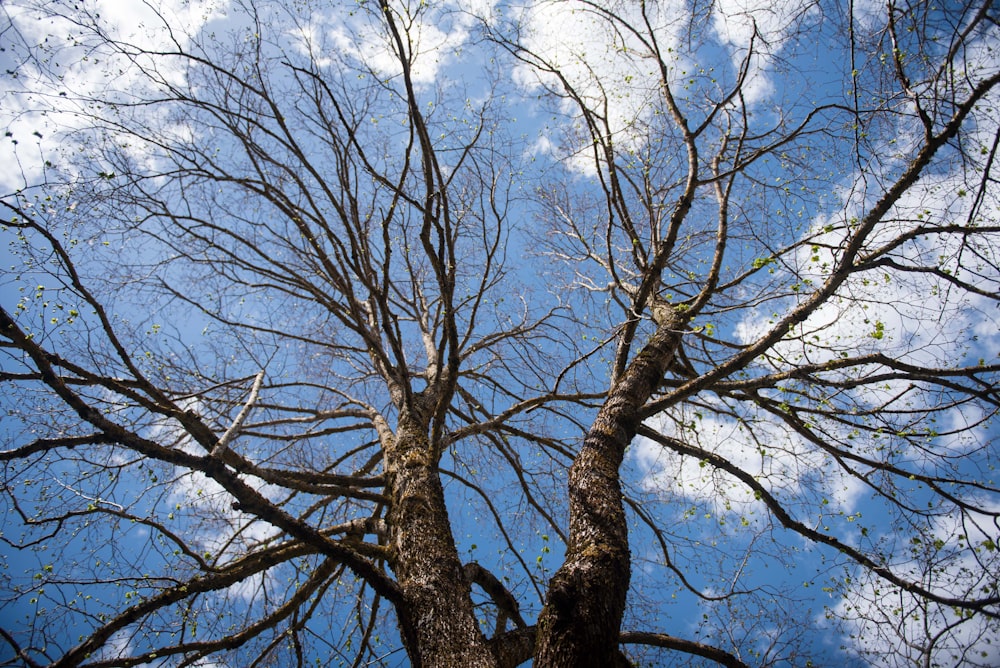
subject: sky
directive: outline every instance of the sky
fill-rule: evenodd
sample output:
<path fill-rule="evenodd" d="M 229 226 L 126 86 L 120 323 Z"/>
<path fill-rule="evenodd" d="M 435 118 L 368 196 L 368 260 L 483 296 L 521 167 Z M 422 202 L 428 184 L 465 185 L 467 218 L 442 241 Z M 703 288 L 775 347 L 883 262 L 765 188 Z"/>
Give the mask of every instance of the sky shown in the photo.
<path fill-rule="evenodd" d="M 626 484 L 660 517 L 675 521 L 675 561 L 698 564 L 690 570 L 692 585 L 711 595 L 721 575 L 738 572 L 758 603 L 789 595 L 796 608 L 757 619 L 741 619 L 729 601 L 699 602 L 665 570 L 647 530 L 633 526 L 634 594 L 647 601 L 668 632 L 713 640 L 727 631 L 735 637 L 760 638 L 760 652 L 777 651 L 803 625 L 810 630 L 807 646 L 819 659 L 842 666 L 844 646 L 864 665 L 863 651 L 906 652 L 897 639 L 862 620 L 884 613 L 886 596 L 897 596 L 892 609 L 910 611 L 920 604 L 853 569 L 836 555 L 778 527 L 753 492 L 734 478 L 639 437 L 631 445 L 624 468 Z M 690 3 L 670 0 L 656 5 L 649 18 L 684 103 L 695 110 L 699 94 L 726 86 L 745 68 L 744 101 L 762 127 L 799 117 L 817 100 L 844 100 L 849 70 L 824 47 L 841 49 L 823 8 L 811 2 L 720 1 L 692 40 L 682 19 Z M 656 121 L 657 72 L 633 55 L 642 47 L 570 3 L 529 3 L 512 7 L 482 0 L 475 4 L 442 2 L 422 14 L 413 29 L 419 54 L 413 71 L 418 93 L 430 100 L 464 80 L 469 96 L 486 95 L 474 79 L 486 53 L 476 41 L 476 15 L 523 21 L 525 46 L 558 67 L 584 98 L 607 102 L 608 124 L 623 151 L 652 151 L 643 130 Z M 915 364 L 935 366 L 980 358 L 994 360 L 1000 349 L 1000 318 L 990 298 L 940 289 L 940 280 L 919 275 L 886 282 L 865 273 L 841 290 L 850 300 L 830 300 L 752 371 L 761 374 L 805 360 L 818 362 L 836 358 L 837 351 L 880 350 Z M 724 406 L 718 397 L 704 396 L 704 405 L 650 418 L 646 423 L 670 437 L 683 435 L 755 473 L 767 489 L 804 513 L 820 501 L 823 512 L 802 521 L 831 524 L 861 545 L 897 545 L 893 558 L 900 570 L 921 568 L 920 551 L 902 551 L 917 537 L 892 535 L 899 522 L 859 479 L 839 473 L 824 456 L 767 412 Z M 77 31 L 67 24 L 34 21 L 20 4 L 5 4 L 1 39 L 12 45 L 0 57 L 6 71 L 0 107 L 7 138 L 0 146 L 0 164 L 18 166 L 0 173 L 4 196 L 45 179 L 52 156 L 64 157 L 92 138 L 84 132 L 86 118 L 59 94 L 65 84 L 79 97 L 104 91 L 111 75 L 117 91 L 141 91 L 146 84 L 127 61 L 62 42 L 56 53 L 64 79 L 45 84 L 29 63 L 18 62 L 17 39 L 31 44 Z M 844 163 L 832 146 L 826 192 L 787 198 L 801 208 L 774 212 L 784 243 L 812 240 L 765 269 L 772 280 L 820 281 L 840 250 L 848 223 L 880 194 L 875 168 L 889 175 L 904 167 L 907 145 L 920 140 L 902 128 L 873 136 L 858 164 Z M 398 73 L 375 23 L 350 3 L 305 5 L 309 16 L 273 12 L 262 17 L 277 44 L 326 68 L 338 62 L 363 63 L 387 79 Z M 573 188 L 586 191 L 598 177 L 590 155 L 558 140 L 578 120 L 570 104 L 541 95 L 555 80 L 521 62 L 504 71 L 514 129 L 524 139 L 525 162 L 561 166 Z M 157 3 L 158 18 L 147 4 L 94 2 L 109 33 L 155 48 L 190 45 L 184 34 L 254 29 L 237 4 L 219 1 Z M 189 518 L 211 508 L 216 519 L 200 526 L 200 548 L 216 553 L 267 537 L 266 527 L 244 525 L 211 482 L 168 469 L 158 486 L 161 502 L 186 507 Z M 892 219 L 910 220 L 924 213 L 963 220 L 977 204 L 973 182 L 957 161 L 939 168 L 896 205 Z M 995 461 L 996 428 L 971 406 L 961 405 L 938 415 L 944 440 L 961 472 Z M 459 485 L 449 485 L 460 552 L 503 561 L 500 537 L 481 530 L 484 521 Z M 751 344 L 799 296 L 789 296 L 706 323 L 739 344 Z M 995 516 L 969 523 L 945 512 L 926 533 L 950 545 L 1000 542 Z M 43 272 L 18 269 L 4 236 L 0 297 L 7 309 L 44 281 Z M 968 250 L 915 240 L 900 250 L 910 260 L 939 256 L 948 271 L 966 270 Z M 552 571 L 562 556 L 554 538 L 541 530 L 520 558 Z M 889 381 L 879 388 L 840 399 L 861 409 L 896 403 L 908 390 Z M 963 56 L 968 67 L 996 67 L 997 31 L 976 40 Z M 1000 649 L 985 643 L 976 620 L 959 626 L 954 644 L 982 651 L 1000 664 Z M 883 11 L 877 2 L 854 2 L 856 26 L 871 35 L 880 31 Z M 979 566 L 967 552 L 958 551 L 940 567 L 960 581 L 976 579 Z M 6 554 L 6 572 L 13 576 L 51 564 L 46 554 Z M 968 142 L 989 147 L 997 131 L 997 116 L 986 114 Z M 794 161 L 760 167 L 758 174 L 797 185 Z M 188 74 L 165 61 L 154 64 L 165 82 L 183 83 Z M 265 582 L 247 582 L 230 593 L 251 605 Z M 23 599 L 0 610 L 14 624 L 34 608 Z M 141 545 L 146 535 L 142 526 L 121 528 L 122 545 Z M 180 137 L 200 129 L 155 119 Z M 94 246 L 94 256 L 111 263 L 118 249 Z M 64 176 L 82 167 L 66 158 L 54 161 Z M 797 29 L 819 34 L 819 42 L 794 42 Z M 925 616 L 936 626 L 951 623 L 946 611 Z M 1000 511 L 1000 498 L 983 493 L 982 505 Z M 206 325 L 177 326 L 177 336 L 188 337 Z M 8 514 L 1 529 L 8 538 L 19 531 Z M 852 424 L 822 425 L 841 438 Z M 140 166 L 156 159 L 136 148 L 133 157 Z M 637 17 L 634 3 L 620 3 L 620 15 Z M 112 644 L 126 650 L 135 639 L 117 635 Z M 996 268 L 996 245 L 981 252 Z M 35 206 L 88 206 L 72 200 Z M 854 620 L 836 626 L 828 613 Z M 110 544 L 101 558 L 114 560 L 116 548 Z M 149 424 L 147 433 L 156 436 L 163 425 Z M 147 556 L 153 563 L 167 556 L 154 551 Z M 257 481 L 264 494 L 278 492 Z M 161 16 L 176 30 L 163 30 Z M 71 548 L 65 559 L 82 557 Z"/>

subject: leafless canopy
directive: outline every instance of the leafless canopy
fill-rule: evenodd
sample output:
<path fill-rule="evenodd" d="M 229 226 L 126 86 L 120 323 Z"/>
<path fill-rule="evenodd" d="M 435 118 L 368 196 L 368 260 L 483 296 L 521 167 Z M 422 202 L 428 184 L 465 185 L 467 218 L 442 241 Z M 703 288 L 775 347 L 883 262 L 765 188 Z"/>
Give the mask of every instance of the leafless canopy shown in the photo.
<path fill-rule="evenodd" d="M 1000 356 L 1000 166 L 1000 15 L 991 1 L 941 8 L 908 4 L 684 2 L 538 2 L 476 9 L 443 2 L 151 3 L 132 18 L 102 16 L 96 6 L 22 1 L 0 7 L 9 87 L 4 115 L 17 169 L 3 183 L 5 263 L 0 295 L 3 509 L 2 666 L 264 665 L 589 666 L 648 664 L 797 665 L 830 659 L 802 626 L 843 637 L 841 663 L 866 655 L 916 664 L 994 665 L 1000 628 L 1000 492 L 996 480 Z"/>

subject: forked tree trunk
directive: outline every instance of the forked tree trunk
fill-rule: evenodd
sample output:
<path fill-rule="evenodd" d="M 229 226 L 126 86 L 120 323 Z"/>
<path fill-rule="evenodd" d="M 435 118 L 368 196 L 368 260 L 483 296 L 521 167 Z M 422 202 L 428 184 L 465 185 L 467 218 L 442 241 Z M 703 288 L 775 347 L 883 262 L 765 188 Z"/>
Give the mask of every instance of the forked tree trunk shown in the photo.
<path fill-rule="evenodd" d="M 537 625 L 535 666 L 576 668 L 621 665 L 623 660 L 618 641 L 630 578 L 630 557 L 626 522 L 619 480 L 619 470 L 626 448 L 636 433 L 639 410 L 660 384 L 676 350 L 683 321 L 676 313 L 660 322 L 656 332 L 629 365 L 619 382 L 612 388 L 593 425 L 586 436 L 580 452 L 569 472 L 570 530 L 566 558 L 550 582 L 545 604 Z"/>
<path fill-rule="evenodd" d="M 391 501 L 387 519 L 389 545 L 393 555 L 391 563 L 404 599 L 397 607 L 404 643 L 413 666 L 437 667 L 441 666 L 496 667 L 496 661 L 476 621 L 470 595 L 470 586 L 463 575 L 462 567 L 452 534 L 443 491 L 429 439 L 426 421 L 403 412 L 395 436 L 385 449 L 387 486 Z"/>

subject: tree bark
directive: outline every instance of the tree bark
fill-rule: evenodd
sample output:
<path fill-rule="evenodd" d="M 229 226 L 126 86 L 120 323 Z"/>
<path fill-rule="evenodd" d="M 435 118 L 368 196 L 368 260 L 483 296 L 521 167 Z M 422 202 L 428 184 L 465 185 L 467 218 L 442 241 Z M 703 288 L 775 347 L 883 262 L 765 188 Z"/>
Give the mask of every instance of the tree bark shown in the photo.
<path fill-rule="evenodd" d="M 669 317 L 659 317 L 657 330 L 628 366 L 620 381 L 613 387 L 587 435 L 569 474 L 570 530 L 566 559 L 550 581 L 546 602 L 538 621 L 535 666 L 572 668 L 627 665 L 619 649 L 619 635 L 630 579 L 630 556 L 626 521 L 619 478 L 619 470 L 626 448 L 636 433 L 638 412 L 660 383 L 675 354 L 684 322 L 680 314 L 671 309 Z"/>
<path fill-rule="evenodd" d="M 436 455 L 428 437 L 427 420 L 403 410 L 396 433 L 385 449 L 387 488 L 391 504 L 387 519 L 392 568 L 403 595 L 401 604 L 397 606 L 404 643 L 413 666 L 443 666 L 496 667 L 496 660 L 476 620 L 470 596 L 470 585 L 466 580 L 452 534 L 442 486 L 436 467 Z"/>

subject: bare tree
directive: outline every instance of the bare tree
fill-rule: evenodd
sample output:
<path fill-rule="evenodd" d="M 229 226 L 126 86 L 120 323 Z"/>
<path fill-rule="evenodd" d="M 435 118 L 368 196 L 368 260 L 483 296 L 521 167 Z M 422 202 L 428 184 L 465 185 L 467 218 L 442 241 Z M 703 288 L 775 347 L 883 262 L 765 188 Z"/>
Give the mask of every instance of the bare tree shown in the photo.
<path fill-rule="evenodd" d="M 751 574 L 761 564 L 793 569 L 808 546 L 829 597 L 828 624 L 859 641 L 842 652 L 988 665 L 1000 610 L 998 490 L 990 472 L 996 457 L 998 241 L 996 176 L 999 24 L 990 2 L 945 11 L 925 6 L 748 8 L 647 3 L 545 2 L 472 14 L 440 4 L 378 2 L 334 8 L 235 3 L 225 18 L 207 5 L 184 5 L 190 32 L 167 10 L 146 8 L 134 34 L 86 8 L 5 6 L 11 71 L 22 83 L 9 135 L 26 157 L 22 127 L 48 113 L 64 142 L 4 200 L 17 267 L 5 278 L 1 320 L 5 420 L 3 540 L 34 565 L 28 583 L 11 576 L 3 605 L 20 616 L 2 630 L 10 665 L 324 665 L 597 666 L 700 661 L 733 666 L 817 660 L 799 630 L 814 601 Z M 547 104 L 552 118 L 539 141 L 518 132 L 513 105 Z M 701 624 L 669 618 L 669 593 L 697 598 Z M 832 68 L 815 66 L 818 42 L 846 57 Z M 476 75 L 459 84 L 439 74 L 449 64 Z"/>

